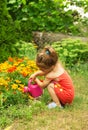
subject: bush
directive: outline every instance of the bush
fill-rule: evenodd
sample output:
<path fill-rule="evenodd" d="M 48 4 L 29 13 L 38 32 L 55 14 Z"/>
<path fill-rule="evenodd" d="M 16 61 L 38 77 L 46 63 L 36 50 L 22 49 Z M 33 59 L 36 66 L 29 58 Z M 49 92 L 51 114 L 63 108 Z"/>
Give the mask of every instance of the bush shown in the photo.
<path fill-rule="evenodd" d="M 17 55 L 18 53 L 18 48 L 16 48 L 15 44 L 13 44 L 7 43 L 9 44 L 2 44 L 0 47 L 0 63 L 8 59 L 8 57 L 11 57 L 9 56 L 13 57 Z"/>
<path fill-rule="evenodd" d="M 16 51 L 14 47 L 14 45 L 16 41 L 17 35 L 16 36 L 16 31 L 14 23 L 7 10 L 6 5 L 6 0 L 2 1 L 2 0 L 0 2 L 0 31 L 1 29 L 0 36 L 0 62 L 6 60 L 8 56 L 14 53 L 16 53 Z M 13 44 L 13 48 L 12 46 Z"/>
<path fill-rule="evenodd" d="M 23 42 L 25 41 L 20 41 L 18 44 L 18 41 L 15 45 L 16 48 L 18 48 L 18 56 L 21 57 L 28 57 L 33 60 L 34 59 L 35 59 L 36 54 L 37 50 L 37 48 L 36 50 L 37 46 L 31 43 Z"/>
<path fill-rule="evenodd" d="M 6 60 L 7 60 L 8 56 L 12 56 L 12 57 L 17 55 L 18 53 L 18 49 L 15 45 L 16 41 L 19 41 L 21 39 L 26 41 L 30 41 L 31 35 L 31 31 L 30 26 L 28 22 L 24 23 L 26 22 L 21 22 L 20 24 L 20 21 L 13 21 L 12 17 L 9 14 L 7 8 L 7 2 L 6 0 L 2 1 L 2 0 L 0 2 L 0 31 L 1 29 L 0 36 L 0 62 L 2 62 Z"/>
<path fill-rule="evenodd" d="M 57 42 L 52 45 L 55 49 L 59 55 L 61 61 L 65 64 L 67 65 L 65 66 L 72 67 L 76 64 L 85 63 L 87 60 L 88 62 L 88 44 L 84 43 L 79 40 L 70 39 L 66 39 L 64 40 L 60 41 L 62 42 Z"/>

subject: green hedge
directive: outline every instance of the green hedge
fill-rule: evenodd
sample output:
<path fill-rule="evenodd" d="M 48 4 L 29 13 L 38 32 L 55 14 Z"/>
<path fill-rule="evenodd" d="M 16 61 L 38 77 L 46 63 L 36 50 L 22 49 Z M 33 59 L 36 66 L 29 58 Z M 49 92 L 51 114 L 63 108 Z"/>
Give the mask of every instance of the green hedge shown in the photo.
<path fill-rule="evenodd" d="M 57 42 L 53 43 L 52 47 L 53 46 L 54 47 L 58 54 L 60 59 L 66 66 L 71 67 L 72 67 L 76 64 L 84 63 L 88 61 L 88 44 L 86 43 L 84 43 L 78 39 L 79 40 L 71 39 L 67 39 L 63 40 L 61 42 Z"/>

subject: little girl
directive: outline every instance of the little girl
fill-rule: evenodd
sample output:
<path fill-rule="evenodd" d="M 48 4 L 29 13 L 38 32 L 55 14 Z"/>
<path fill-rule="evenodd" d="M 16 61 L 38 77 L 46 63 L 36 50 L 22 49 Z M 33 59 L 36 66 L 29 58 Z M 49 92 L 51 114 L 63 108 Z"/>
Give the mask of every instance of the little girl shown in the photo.
<path fill-rule="evenodd" d="M 44 48 L 41 52 L 37 54 L 36 60 L 36 64 L 39 68 L 40 70 L 31 75 L 30 78 L 36 82 L 40 87 L 45 88 L 47 87 L 49 93 L 54 102 L 55 102 L 56 106 L 60 106 L 58 107 L 65 106 L 67 104 L 71 104 L 74 98 L 74 87 L 71 79 L 69 75 L 68 74 L 61 65 L 58 60 L 58 56 L 55 50 L 51 47 L 48 46 Z M 37 76 L 43 76 L 45 77 L 43 82 L 40 81 Z"/>

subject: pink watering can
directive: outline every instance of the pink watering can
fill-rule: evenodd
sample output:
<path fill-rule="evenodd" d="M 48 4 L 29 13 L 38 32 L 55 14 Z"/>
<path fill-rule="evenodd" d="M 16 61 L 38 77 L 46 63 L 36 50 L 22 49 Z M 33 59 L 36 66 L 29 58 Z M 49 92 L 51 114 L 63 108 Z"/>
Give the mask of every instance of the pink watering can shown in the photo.
<path fill-rule="evenodd" d="M 24 87 L 24 92 L 26 93 L 30 93 L 32 96 L 33 97 L 35 98 L 41 96 L 43 93 L 43 89 L 38 86 L 37 84 L 33 84 L 32 81 L 32 79 L 30 79 L 28 83 L 28 87 Z"/>

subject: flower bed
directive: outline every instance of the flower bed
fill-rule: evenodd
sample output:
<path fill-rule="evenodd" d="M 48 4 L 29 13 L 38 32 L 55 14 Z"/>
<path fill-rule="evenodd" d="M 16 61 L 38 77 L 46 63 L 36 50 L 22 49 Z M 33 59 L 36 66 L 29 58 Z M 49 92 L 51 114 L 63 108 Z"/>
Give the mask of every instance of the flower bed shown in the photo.
<path fill-rule="evenodd" d="M 0 106 L 6 105 L 7 106 L 12 104 L 21 103 L 25 101 L 23 100 L 27 98 L 28 97 L 32 98 L 31 97 L 28 93 L 28 95 L 23 93 L 23 87 L 27 85 L 29 76 L 38 69 L 36 66 L 36 65 L 34 61 L 27 58 L 28 57 L 21 58 L 13 57 L 15 58 L 9 57 L 8 60 L 3 63 L 0 64 Z"/>

